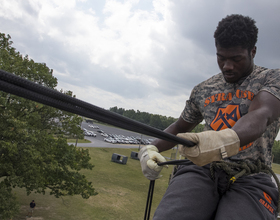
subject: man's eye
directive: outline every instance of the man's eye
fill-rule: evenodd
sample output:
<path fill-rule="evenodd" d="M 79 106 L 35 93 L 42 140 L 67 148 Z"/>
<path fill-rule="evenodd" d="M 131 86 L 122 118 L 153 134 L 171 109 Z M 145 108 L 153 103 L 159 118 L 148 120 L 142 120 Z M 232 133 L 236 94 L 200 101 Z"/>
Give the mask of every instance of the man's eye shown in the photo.
<path fill-rule="evenodd" d="M 225 61 L 225 58 L 219 57 L 217 57 L 219 61 Z"/>
<path fill-rule="evenodd" d="M 233 58 L 234 63 L 235 62 L 238 62 L 242 60 L 242 58 Z"/>

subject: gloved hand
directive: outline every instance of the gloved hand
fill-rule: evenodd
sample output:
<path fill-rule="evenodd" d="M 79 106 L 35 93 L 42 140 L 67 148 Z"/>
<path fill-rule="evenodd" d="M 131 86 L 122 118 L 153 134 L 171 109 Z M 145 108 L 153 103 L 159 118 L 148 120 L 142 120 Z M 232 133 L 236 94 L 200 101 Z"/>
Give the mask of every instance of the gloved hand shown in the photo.
<path fill-rule="evenodd" d="M 195 143 L 196 145 L 192 147 L 186 147 L 182 145 L 179 145 L 179 151 L 181 155 L 186 157 L 190 160 L 196 165 L 203 166 L 214 161 L 219 161 L 227 157 L 235 155 L 239 152 L 240 141 L 238 136 L 234 130 L 228 128 L 220 131 L 211 131 L 213 130 L 197 133 L 181 133 L 177 134 L 178 137 L 186 139 L 191 141 Z"/>
<path fill-rule="evenodd" d="M 166 165 L 162 166 L 158 166 L 158 164 L 156 163 L 166 162 L 165 158 L 159 153 L 158 154 L 159 151 L 156 146 L 152 145 L 148 145 L 146 146 L 141 148 L 138 154 L 138 158 L 140 159 L 141 167 L 142 167 L 142 171 L 145 177 L 150 180 L 154 180 L 159 178 L 162 176 L 158 174 L 161 172 L 161 171 L 163 167 L 169 167 Z"/>

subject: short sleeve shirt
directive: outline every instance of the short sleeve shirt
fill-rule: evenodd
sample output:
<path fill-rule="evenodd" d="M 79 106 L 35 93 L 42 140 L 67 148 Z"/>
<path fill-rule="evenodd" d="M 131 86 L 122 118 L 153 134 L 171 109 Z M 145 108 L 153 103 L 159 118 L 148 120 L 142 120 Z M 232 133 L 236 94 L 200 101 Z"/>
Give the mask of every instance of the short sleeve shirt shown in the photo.
<path fill-rule="evenodd" d="M 237 83 L 227 83 L 221 73 L 216 75 L 194 87 L 190 97 L 186 102 L 186 106 L 181 115 L 184 120 L 191 123 L 200 123 L 203 119 L 205 122 L 205 130 L 215 130 L 217 131 L 228 128 L 232 128 L 237 121 L 239 119 L 248 113 L 249 106 L 256 95 L 261 91 L 265 91 L 270 93 L 278 99 L 280 100 L 280 69 L 268 69 L 263 67 L 255 66 L 253 72 L 248 76 L 239 80 Z M 280 124 L 280 118 L 279 118 L 268 126 L 262 136 L 253 142 L 245 146 L 241 146 L 237 155 L 228 158 L 229 161 L 234 161 L 238 160 L 251 159 L 255 160 L 259 158 L 267 165 L 271 167 L 271 153 L 273 144 L 279 130 Z"/>

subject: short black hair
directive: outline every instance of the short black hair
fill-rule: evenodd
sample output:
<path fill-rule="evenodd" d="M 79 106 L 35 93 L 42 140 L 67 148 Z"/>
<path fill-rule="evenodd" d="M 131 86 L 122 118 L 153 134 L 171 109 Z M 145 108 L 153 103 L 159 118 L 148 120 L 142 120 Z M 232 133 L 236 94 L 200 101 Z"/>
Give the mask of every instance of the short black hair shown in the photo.
<path fill-rule="evenodd" d="M 215 32 L 214 35 L 216 47 L 218 45 L 225 48 L 240 46 L 245 49 L 252 50 L 256 44 L 258 37 L 258 29 L 255 24 L 257 22 L 251 18 L 250 17 L 237 14 L 232 14 L 234 15 L 229 15 L 224 18 L 219 22 Z"/>

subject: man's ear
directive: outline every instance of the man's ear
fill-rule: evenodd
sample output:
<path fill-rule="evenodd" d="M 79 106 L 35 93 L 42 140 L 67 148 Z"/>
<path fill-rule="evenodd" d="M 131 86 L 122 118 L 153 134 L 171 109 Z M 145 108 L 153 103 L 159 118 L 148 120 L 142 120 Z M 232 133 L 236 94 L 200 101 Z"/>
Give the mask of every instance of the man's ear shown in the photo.
<path fill-rule="evenodd" d="M 254 58 L 256 54 L 257 50 L 257 47 L 255 45 L 251 51 L 251 57 Z"/>

